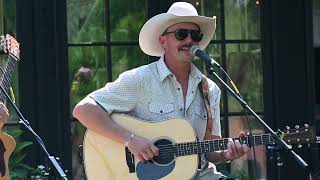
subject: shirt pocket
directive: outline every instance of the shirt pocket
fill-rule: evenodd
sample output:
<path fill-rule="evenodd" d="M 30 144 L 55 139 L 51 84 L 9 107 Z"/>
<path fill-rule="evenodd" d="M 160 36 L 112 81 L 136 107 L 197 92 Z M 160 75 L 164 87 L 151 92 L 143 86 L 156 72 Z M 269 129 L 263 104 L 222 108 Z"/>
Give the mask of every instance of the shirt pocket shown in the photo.
<path fill-rule="evenodd" d="M 201 108 L 196 108 L 194 112 L 194 116 L 195 120 L 194 121 L 196 125 L 195 125 L 196 127 L 195 128 L 199 139 L 202 140 L 203 140 L 207 127 L 207 120 L 208 120 L 207 116 L 207 112 L 204 106 L 201 110 Z M 213 116 L 212 123 L 213 129 L 212 129 L 214 132 L 215 124 L 215 118 L 214 120 L 215 114 L 214 116 L 215 111 L 211 109 L 212 116 Z"/>
<path fill-rule="evenodd" d="M 205 108 L 204 107 L 202 108 L 195 108 L 194 111 L 194 117 L 197 118 L 197 121 L 206 121 L 207 119 L 207 112 Z"/>
<path fill-rule="evenodd" d="M 160 114 L 158 115 L 165 114 L 163 115 L 170 113 L 174 111 L 174 104 L 170 102 L 162 102 L 159 100 L 153 100 L 153 101 L 149 103 L 149 110 L 151 113 Z"/>

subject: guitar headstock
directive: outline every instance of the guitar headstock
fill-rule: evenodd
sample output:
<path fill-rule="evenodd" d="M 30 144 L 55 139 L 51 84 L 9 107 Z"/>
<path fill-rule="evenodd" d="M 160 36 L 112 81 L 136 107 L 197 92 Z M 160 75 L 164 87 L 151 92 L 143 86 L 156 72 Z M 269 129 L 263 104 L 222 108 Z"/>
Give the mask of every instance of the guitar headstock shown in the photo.
<path fill-rule="evenodd" d="M 10 35 L 8 34 L 5 36 L 0 36 L 0 51 L 5 51 L 3 52 L 11 56 L 16 60 L 18 61 L 20 60 L 20 56 L 19 43 L 16 41 L 17 40 Z"/>
<path fill-rule="evenodd" d="M 316 131 L 315 127 L 314 126 L 310 126 L 306 124 L 305 123 L 304 127 L 301 127 L 297 125 L 292 130 L 291 128 L 287 126 L 285 131 L 283 133 L 284 137 L 283 140 L 289 144 L 298 144 L 298 148 L 300 148 L 303 146 L 300 144 L 308 144 L 315 143 L 317 142 Z"/>

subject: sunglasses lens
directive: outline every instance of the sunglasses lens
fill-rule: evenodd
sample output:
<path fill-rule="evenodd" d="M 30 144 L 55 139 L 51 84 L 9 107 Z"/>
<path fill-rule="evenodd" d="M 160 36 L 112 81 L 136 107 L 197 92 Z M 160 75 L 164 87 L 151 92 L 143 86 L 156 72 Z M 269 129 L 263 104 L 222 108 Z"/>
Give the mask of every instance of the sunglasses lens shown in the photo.
<path fill-rule="evenodd" d="M 185 39 L 185 37 L 186 39 L 190 31 L 191 39 L 195 42 L 199 42 L 201 41 L 203 37 L 203 33 L 199 30 L 195 30 L 183 29 L 177 29 L 175 32 L 175 36 L 177 40 L 181 40 L 180 41 Z"/>
<path fill-rule="evenodd" d="M 191 37 L 194 42 L 200 42 L 201 41 L 203 37 L 203 33 L 200 32 L 202 31 L 196 30 L 191 30 Z"/>
<path fill-rule="evenodd" d="M 183 40 L 188 36 L 189 32 L 187 29 L 177 29 L 175 32 L 175 36 L 177 40 Z"/>

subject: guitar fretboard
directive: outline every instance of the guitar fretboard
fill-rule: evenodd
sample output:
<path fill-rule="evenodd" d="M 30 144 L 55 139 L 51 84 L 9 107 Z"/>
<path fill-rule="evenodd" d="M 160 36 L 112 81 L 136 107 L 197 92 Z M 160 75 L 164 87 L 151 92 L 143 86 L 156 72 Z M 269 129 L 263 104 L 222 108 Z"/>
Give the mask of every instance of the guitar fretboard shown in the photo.
<path fill-rule="evenodd" d="M 178 143 L 173 145 L 171 150 L 174 151 L 175 156 L 182 156 L 194 154 L 202 154 L 202 153 L 218 151 L 227 149 L 227 145 L 229 140 L 228 138 L 224 138 L 222 139 L 212 140 L 208 140 L 204 141 L 194 142 Z M 241 144 L 246 144 L 249 146 L 253 146 L 273 143 L 274 141 L 270 134 L 263 134 L 259 135 L 256 135 L 248 136 L 237 138 L 232 138 L 234 141 L 238 139 Z M 160 152 L 161 154 L 161 150 L 160 148 Z"/>
<path fill-rule="evenodd" d="M 9 54 L 7 60 L 5 64 L 5 68 L 0 70 L 2 74 L 1 77 L 0 81 L 0 85 L 3 87 L 6 92 L 8 92 L 9 88 L 10 88 L 11 78 L 13 75 L 16 64 L 16 60 L 10 55 Z M 0 93 L 0 101 L 3 102 L 4 102 L 5 98 L 6 98 L 4 94 L 2 93 Z"/>

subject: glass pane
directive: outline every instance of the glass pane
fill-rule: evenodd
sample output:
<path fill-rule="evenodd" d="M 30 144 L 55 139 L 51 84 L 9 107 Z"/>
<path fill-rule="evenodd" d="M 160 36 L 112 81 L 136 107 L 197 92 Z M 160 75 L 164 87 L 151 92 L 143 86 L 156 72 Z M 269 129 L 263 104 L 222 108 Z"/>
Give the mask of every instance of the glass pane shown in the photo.
<path fill-rule="evenodd" d="M 14 0 L 12 1 L 0 1 L 0 34 L 9 34 L 16 37 L 16 13 L 15 9 L 16 5 L 16 1 Z"/>
<path fill-rule="evenodd" d="M 240 179 L 266 179 L 266 162 L 265 149 L 264 145 L 258 145 L 251 149 L 247 154 L 236 160 L 232 161 L 231 166 L 231 175 L 236 177 Z M 249 121 L 252 132 L 252 134 L 256 135 L 260 135 L 264 133 L 263 128 L 258 124 L 256 120 L 249 116 L 248 119 L 244 116 L 238 116 L 234 117 L 229 117 L 229 137 L 238 137 L 240 132 L 242 131 L 249 134 L 248 121 Z M 256 162 L 254 162 L 254 155 L 253 148 L 255 151 L 255 156 Z"/>
<path fill-rule="evenodd" d="M 70 47 L 69 50 L 69 75 L 71 91 L 70 94 L 70 102 L 71 108 L 70 106 L 71 111 L 77 103 L 89 93 L 101 87 L 103 87 L 106 83 L 106 52 L 105 47 Z"/>
<path fill-rule="evenodd" d="M 106 83 L 106 52 L 105 47 L 69 47 L 69 75 L 71 91 L 70 92 L 70 110 L 72 111 L 75 105 L 89 93 L 99 88 L 103 87 Z M 73 179 L 80 179 L 84 177 L 83 170 L 83 166 L 80 162 L 77 150 L 79 145 L 82 144 L 83 134 L 84 136 L 85 128 L 77 121 L 71 123 L 71 129 L 72 151 L 72 157 Z"/>
<path fill-rule="evenodd" d="M 146 4 L 145 0 L 133 0 L 129 1 L 125 0 L 110 0 L 110 20 L 111 36 L 111 40 L 114 41 L 138 41 L 138 40 L 140 29 L 144 23 L 146 19 Z"/>
<path fill-rule="evenodd" d="M 104 0 L 93 0 L 89 1 L 83 0 L 67 0 L 67 5 L 68 37 L 68 41 L 71 43 L 90 42 L 94 41 L 98 41 L 102 42 L 105 41 L 105 33 L 104 10 Z"/>
<path fill-rule="evenodd" d="M 225 23 L 226 39 L 260 39 L 260 10 L 259 1 L 253 0 L 225 0 L 224 3 L 225 19 Z"/>
<path fill-rule="evenodd" d="M 141 51 L 139 46 L 121 46 L 117 47 L 112 47 L 112 79 L 114 80 L 118 78 L 119 74 L 127 70 L 132 69 L 145 64 L 148 64 L 148 56 L 146 55 Z"/>
<path fill-rule="evenodd" d="M 201 10 L 199 11 L 198 11 L 200 15 L 207 16 L 207 17 L 211 17 L 216 16 L 216 29 L 215 34 L 213 38 L 213 40 L 220 40 L 221 38 L 221 18 L 219 4 L 219 0 L 204 0 L 199 2 L 203 2 L 199 4 Z"/>
<path fill-rule="evenodd" d="M 226 63 L 227 67 L 226 68 L 228 73 L 235 84 L 239 90 L 241 95 L 248 104 L 256 111 L 263 111 L 263 88 L 262 75 L 261 52 L 259 44 L 230 44 L 226 46 L 227 55 Z M 242 106 L 237 102 L 235 98 L 228 93 L 228 104 L 229 112 L 242 112 Z"/>

